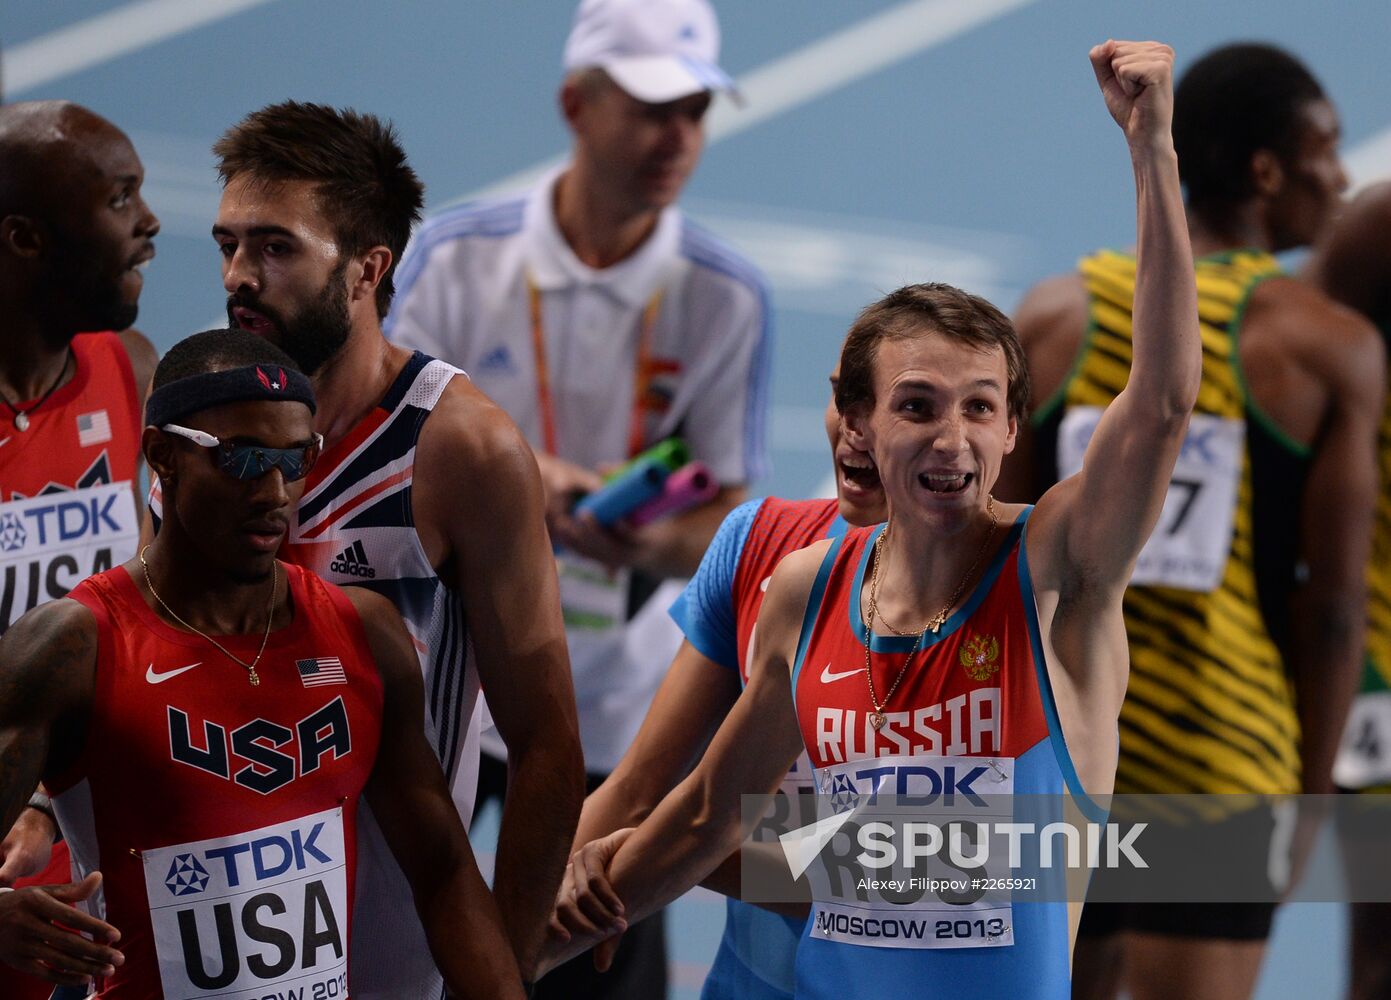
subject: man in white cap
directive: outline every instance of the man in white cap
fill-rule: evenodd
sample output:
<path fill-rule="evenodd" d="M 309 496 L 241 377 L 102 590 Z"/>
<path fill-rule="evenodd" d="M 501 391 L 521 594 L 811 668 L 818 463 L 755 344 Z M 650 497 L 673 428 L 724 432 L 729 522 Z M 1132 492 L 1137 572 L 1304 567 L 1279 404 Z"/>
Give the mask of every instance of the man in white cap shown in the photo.
<path fill-rule="evenodd" d="M 766 285 L 753 266 L 683 216 L 674 204 L 703 151 L 703 119 L 716 91 L 733 92 L 733 82 L 717 64 L 720 29 L 707 0 L 583 0 L 566 46 L 559 106 L 574 137 L 571 159 L 525 196 L 465 205 L 431 218 L 417 233 L 396 276 L 398 294 L 384 328 L 390 339 L 458 365 L 518 423 L 535 450 L 546 492 L 548 525 L 555 544 L 590 790 L 613 769 L 634 736 L 681 636 L 664 614 L 679 585 L 659 581 L 691 575 L 724 515 L 745 498 L 746 484 L 765 473 L 764 429 L 770 347 Z M 641 528 L 606 526 L 571 512 L 576 496 L 601 487 L 601 472 L 670 437 L 679 437 L 713 472 L 721 487 L 709 504 Z M 611 972 L 593 982 L 564 977 L 593 975 L 587 959 L 554 973 L 537 988 L 563 996 L 662 996 L 666 983 L 661 924 L 650 921 L 629 933 Z M 485 734 L 479 801 L 506 788 L 502 745 Z M 526 819 L 503 814 L 498 871 L 507 870 L 511 825 Z"/>

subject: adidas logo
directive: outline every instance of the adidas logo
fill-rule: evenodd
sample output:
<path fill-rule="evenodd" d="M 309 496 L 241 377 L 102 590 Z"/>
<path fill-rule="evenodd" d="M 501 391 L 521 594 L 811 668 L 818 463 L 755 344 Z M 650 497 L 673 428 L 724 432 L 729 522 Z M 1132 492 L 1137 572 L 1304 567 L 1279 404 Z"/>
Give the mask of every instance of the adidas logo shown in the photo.
<path fill-rule="evenodd" d="M 478 367 L 481 372 L 504 373 L 514 372 L 515 368 L 511 354 L 507 346 L 501 345 L 483 356 Z"/>
<path fill-rule="evenodd" d="M 351 576 L 370 578 L 375 578 L 377 572 L 369 565 L 362 542 L 358 540 L 343 550 L 330 564 L 329 569 L 333 572 Z"/>

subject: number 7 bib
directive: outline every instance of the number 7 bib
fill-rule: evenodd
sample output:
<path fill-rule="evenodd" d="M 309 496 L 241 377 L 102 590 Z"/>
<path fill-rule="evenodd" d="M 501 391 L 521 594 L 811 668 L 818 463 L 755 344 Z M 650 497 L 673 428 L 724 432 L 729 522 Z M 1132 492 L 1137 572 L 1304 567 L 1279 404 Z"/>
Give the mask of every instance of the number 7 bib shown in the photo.
<path fill-rule="evenodd" d="M 1130 584 L 1182 589 L 1206 593 L 1215 590 L 1223 578 L 1232 542 L 1237 499 L 1244 466 L 1245 424 L 1241 421 L 1194 413 L 1173 472 L 1160 519 L 1139 556 Z M 1060 479 L 1081 471 L 1084 454 L 1104 410 L 1095 406 L 1070 407 L 1060 424 L 1057 452 Z"/>

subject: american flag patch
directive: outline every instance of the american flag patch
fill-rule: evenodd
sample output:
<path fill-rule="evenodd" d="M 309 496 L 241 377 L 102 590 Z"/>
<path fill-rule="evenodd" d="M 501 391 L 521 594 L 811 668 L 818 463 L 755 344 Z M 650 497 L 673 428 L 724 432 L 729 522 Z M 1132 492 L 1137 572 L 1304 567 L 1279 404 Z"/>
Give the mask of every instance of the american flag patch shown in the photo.
<path fill-rule="evenodd" d="M 76 419 L 80 447 L 87 447 L 111 441 L 112 435 L 108 414 L 106 410 L 102 409 L 94 412 L 78 415 Z"/>
<path fill-rule="evenodd" d="M 337 657 L 326 657 L 324 658 L 302 659 L 295 662 L 302 683 L 305 688 L 347 683 L 341 659 Z"/>

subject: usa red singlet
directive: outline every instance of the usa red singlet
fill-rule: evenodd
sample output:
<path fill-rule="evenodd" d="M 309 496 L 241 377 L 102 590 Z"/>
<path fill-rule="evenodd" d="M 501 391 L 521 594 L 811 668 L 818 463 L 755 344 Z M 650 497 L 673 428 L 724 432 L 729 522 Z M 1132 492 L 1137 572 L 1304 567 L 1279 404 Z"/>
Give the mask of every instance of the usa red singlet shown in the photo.
<path fill-rule="evenodd" d="M 9 408 L 0 408 L 0 635 L 19 617 L 42 602 L 62 597 L 85 576 L 117 566 L 134 555 L 139 526 L 132 485 L 136 478 L 142 425 L 140 392 L 125 347 L 116 333 L 81 334 L 73 339 L 74 375 L 38 406 L 38 399 L 18 402 L 16 408 L 27 413 L 28 429 L 19 432 Z M 0 965 L 0 995 L 10 1000 L 47 1000 L 53 985 Z M 16 882 L 16 887 L 69 882 L 70 866 L 66 843 L 56 844 L 50 864 L 39 875 Z"/>
<path fill-rule="evenodd" d="M 85 745 L 70 771 L 46 777 L 79 877 L 99 868 L 105 879 L 93 912 L 121 930 L 125 964 L 99 986 L 98 996 L 115 1000 L 271 996 L 345 998 L 353 885 L 357 802 L 374 764 L 381 728 L 383 687 L 356 611 L 341 591 L 300 568 L 283 565 L 294 607 L 293 623 L 271 634 L 253 687 L 246 671 L 201 637 L 175 629 L 154 614 L 123 567 L 89 578 L 69 595 L 93 611 L 99 628 L 96 691 Z M 261 636 L 218 637 L 235 655 L 249 662 L 256 654 Z"/>

